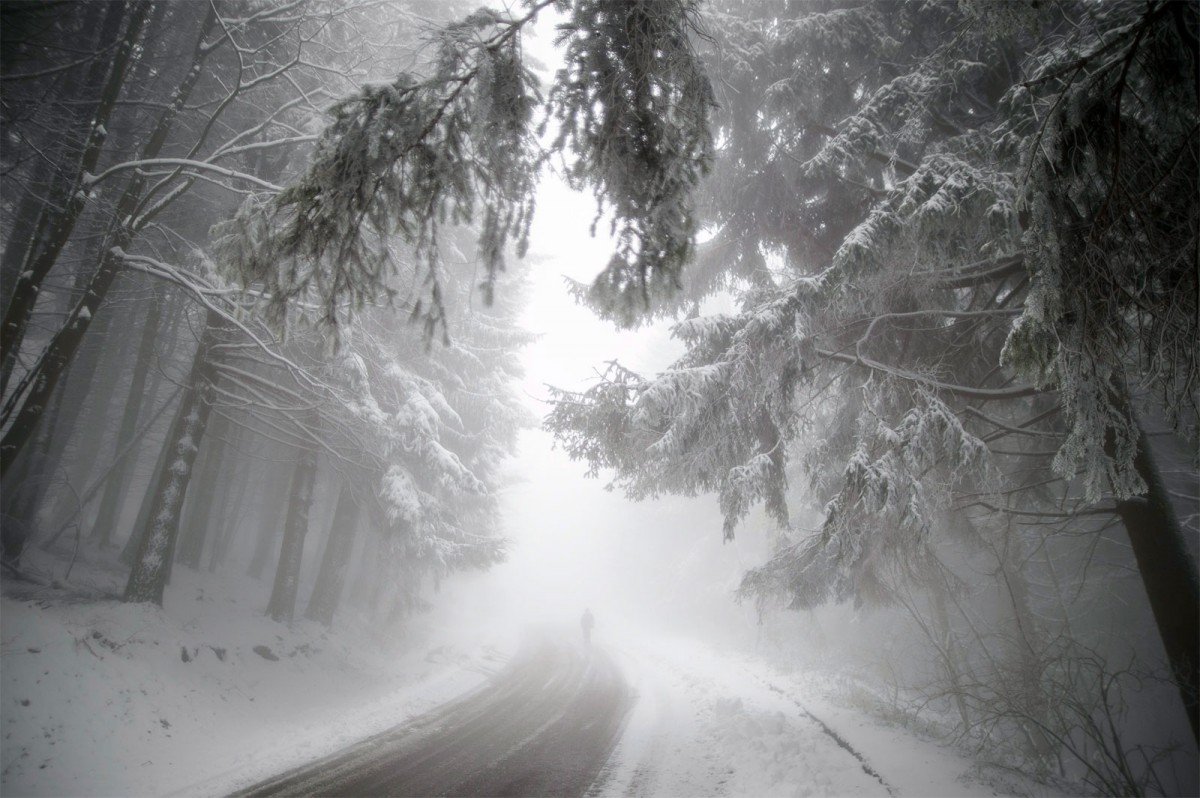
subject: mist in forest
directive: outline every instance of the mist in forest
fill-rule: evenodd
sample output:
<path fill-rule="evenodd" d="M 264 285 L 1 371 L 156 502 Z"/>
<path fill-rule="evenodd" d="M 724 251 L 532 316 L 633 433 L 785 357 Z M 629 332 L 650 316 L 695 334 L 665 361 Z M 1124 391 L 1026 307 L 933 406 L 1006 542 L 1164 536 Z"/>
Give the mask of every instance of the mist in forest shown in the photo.
<path fill-rule="evenodd" d="M 7 795 L 1197 795 L 1200 423 L 1200 5 L 1182 0 L 1041 3 L 982 0 L 525 0 L 477 6 L 460 0 L 2 0 L 0 27 L 0 791 Z"/>

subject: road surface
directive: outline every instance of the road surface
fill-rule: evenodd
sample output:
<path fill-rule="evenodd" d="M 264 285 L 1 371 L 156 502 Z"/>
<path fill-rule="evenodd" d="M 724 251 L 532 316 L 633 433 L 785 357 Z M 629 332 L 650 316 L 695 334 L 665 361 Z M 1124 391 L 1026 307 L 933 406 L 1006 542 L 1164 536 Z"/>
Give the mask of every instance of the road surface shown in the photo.
<path fill-rule="evenodd" d="M 528 639 L 508 668 L 481 689 L 409 723 L 359 743 L 329 757 L 251 787 L 239 795 L 468 796 L 582 796 L 595 781 L 616 742 L 632 700 L 630 690 L 612 659 L 598 646 L 587 647 L 569 638 L 545 634 Z"/>

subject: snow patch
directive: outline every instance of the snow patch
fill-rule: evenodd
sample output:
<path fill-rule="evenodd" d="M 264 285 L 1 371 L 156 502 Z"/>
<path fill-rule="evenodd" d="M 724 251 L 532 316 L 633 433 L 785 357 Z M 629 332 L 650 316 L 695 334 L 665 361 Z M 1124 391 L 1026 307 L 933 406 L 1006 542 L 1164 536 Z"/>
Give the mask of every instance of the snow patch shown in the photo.
<path fill-rule="evenodd" d="M 968 798 L 997 795 L 996 791 L 971 778 L 975 763 L 960 753 L 836 703 L 828 697 L 836 691 L 826 678 L 807 672 L 786 674 L 752 655 L 720 651 L 692 640 L 657 640 L 650 638 L 631 641 L 619 649 L 620 662 L 638 696 L 624 734 L 592 794 L 605 796 L 640 795 L 939 796 L 961 796 Z"/>
<path fill-rule="evenodd" d="M 0 788 L 4 795 L 222 795 L 332 752 L 404 722 L 478 686 L 504 663 L 505 656 L 497 646 L 439 646 L 434 657 L 427 644 L 389 639 L 357 618 L 340 619 L 336 632 L 303 620 L 288 628 L 263 616 L 270 585 L 223 579 L 181 567 L 173 572 L 164 607 L 107 600 L 85 602 L 52 595 L 0 598 L 3 619 L 0 724 L 3 736 L 3 773 Z M 72 577 L 73 584 L 89 580 L 88 564 L 80 563 Z"/>

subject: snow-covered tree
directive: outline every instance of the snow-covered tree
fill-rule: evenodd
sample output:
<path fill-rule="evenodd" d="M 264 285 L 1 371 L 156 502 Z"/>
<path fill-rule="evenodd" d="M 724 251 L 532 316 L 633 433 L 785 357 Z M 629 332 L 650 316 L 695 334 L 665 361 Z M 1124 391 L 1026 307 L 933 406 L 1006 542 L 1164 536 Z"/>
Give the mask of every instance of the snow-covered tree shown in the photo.
<path fill-rule="evenodd" d="M 619 249 L 593 287 L 598 301 L 629 322 L 656 295 L 673 291 L 692 251 L 696 228 L 691 192 L 708 166 L 711 146 L 707 124 L 713 93 L 695 51 L 697 16 L 695 0 L 536 0 L 519 17 L 482 9 L 435 33 L 437 54 L 431 74 L 403 73 L 385 85 L 370 85 L 337 103 L 309 168 L 296 182 L 270 201 L 250 200 L 231 224 L 223 254 L 236 276 L 267 287 L 277 321 L 286 316 L 290 299 L 311 288 L 321 299 L 325 324 L 336 327 L 346 310 L 388 293 L 387 278 L 394 268 L 379 237 L 398 233 L 426 263 L 426 296 L 415 299 L 414 311 L 431 333 L 445 326 L 439 262 L 439 232 L 444 223 L 476 223 L 478 252 L 484 266 L 483 295 L 490 302 L 510 244 L 523 254 L 532 216 L 539 168 L 549 159 L 561 159 L 572 182 L 595 190 L 601 210 L 609 212 Z M 563 13 L 558 39 L 567 60 L 547 92 L 545 113 L 559 130 L 545 149 L 538 141 L 540 89 L 521 48 L 521 31 L 552 5 Z"/>
<path fill-rule="evenodd" d="M 774 4 L 732 4 L 712 10 L 708 28 L 721 33 L 707 56 L 710 74 L 717 74 L 716 159 L 702 208 L 711 236 L 697 253 L 697 286 L 683 305 L 661 304 L 658 312 L 694 311 L 705 294 L 732 287 L 736 312 L 681 321 L 674 329 L 688 352 L 662 375 L 642 376 L 614 367 L 586 393 L 563 393 L 547 424 L 573 455 L 614 473 L 614 484 L 636 498 L 666 492 L 719 494 L 727 535 L 760 502 L 785 530 L 776 559 L 746 577 L 750 594 L 783 594 L 797 607 L 846 598 L 885 598 L 907 579 L 928 582 L 929 544 L 950 529 L 1008 514 L 1020 523 L 1089 529 L 1090 519 L 1116 514 L 1126 527 L 1194 727 L 1195 721 L 1195 570 L 1134 409 L 1143 388 L 1155 388 L 1184 434 L 1195 427 L 1196 190 L 1197 98 L 1194 82 L 1196 9 L 1185 4 L 1109 3 L 1101 14 L 1084 5 L 830 3 L 778 9 Z M 788 527 L 788 477 L 806 476 L 824 520 L 809 534 Z"/>
<path fill-rule="evenodd" d="M 60 526 L 39 542 L 50 547 L 73 524 L 89 525 L 91 499 L 100 501 L 93 538 L 101 547 L 122 540 L 130 570 L 126 599 L 161 602 L 174 562 L 197 569 L 209 548 L 215 564 L 250 530 L 250 520 L 236 517 L 254 461 L 273 478 L 261 486 L 286 512 L 282 541 L 259 534 L 251 569 L 261 574 L 277 544 L 280 554 L 269 611 L 278 620 L 292 620 L 307 550 L 332 485 L 353 484 L 336 524 L 329 571 L 345 573 L 358 515 L 379 523 L 396 567 L 383 580 L 491 565 L 503 552 L 494 496 L 501 464 L 525 419 L 512 393 L 516 351 L 525 338 L 514 325 L 517 290 L 490 310 L 470 312 L 476 258 L 458 251 L 468 221 L 481 231 L 487 219 L 449 219 L 441 236 L 455 257 L 439 266 L 439 301 L 464 312 L 454 343 L 431 350 L 426 332 L 391 309 L 354 307 L 349 294 L 334 300 L 316 284 L 286 288 L 267 279 L 227 283 L 232 266 L 215 260 L 213 224 L 230 219 L 247 194 L 267 202 L 304 169 L 326 117 L 322 103 L 399 68 L 443 68 L 415 54 L 435 20 L 417 17 L 409 6 L 347 0 L 305 0 L 282 7 L 227 2 L 188 7 L 143 3 L 68 3 L 50 27 L 80 39 L 81 67 L 37 69 L 49 59 L 35 39 L 6 54 L 28 73 L 5 112 L 27 138 L 6 155 L 35 157 L 37 125 L 75 124 L 54 154 L 55 185 L 82 181 L 89 190 L 63 204 L 39 193 L 46 178 L 22 162 L 15 173 L 29 182 L 16 215 L 38 222 L 5 232 L 5 243 L 33 265 L 14 290 L 4 328 L 5 376 L 13 375 L 4 408 L 5 478 L 5 559 L 14 568 L 29 537 L 49 522 Z M 411 306 L 428 252 L 403 234 L 374 242 L 389 264 L 377 283 Z M 90 67 L 106 89 L 95 109 L 55 83 L 55 76 Z M 331 623 L 340 591 L 329 575 L 312 612 Z M 144 299 L 149 308 L 140 327 L 110 321 Z M 443 57 L 476 28 L 466 24 L 444 33 Z M 329 313 L 354 321 L 339 331 L 340 348 L 330 347 Z M 76 284 L 76 296 L 40 295 L 55 279 Z M 298 324 L 283 330 L 266 323 L 281 304 Z M 49 334 L 19 322 L 36 305 Z M 109 413 L 108 397 L 129 386 L 124 411 Z M 168 396 L 152 414 L 141 408 L 143 394 Z M 157 461 L 138 485 L 139 453 Z M 146 494 L 133 524 L 122 523 L 137 502 L 123 498 Z M 79 494 L 68 515 L 54 499 Z M 90 242 L 94 220 L 110 228 Z M 115 463 L 95 454 L 100 446 L 114 450 Z M 362 48 L 365 32 L 389 31 Z M 159 390 L 158 382 L 179 384 L 177 395 Z M 31 23 L 48 21 L 30 8 Z M 86 57 L 94 38 L 104 45 Z M 69 451 L 88 453 L 70 464 Z"/>

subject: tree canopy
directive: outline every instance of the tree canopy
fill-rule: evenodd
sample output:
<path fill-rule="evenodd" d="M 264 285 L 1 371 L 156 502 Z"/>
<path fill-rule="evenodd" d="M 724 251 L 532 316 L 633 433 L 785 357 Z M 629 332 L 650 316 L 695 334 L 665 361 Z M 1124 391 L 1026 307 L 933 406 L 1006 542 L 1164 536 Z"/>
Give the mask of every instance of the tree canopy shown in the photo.
<path fill-rule="evenodd" d="M 378 241 L 380 235 L 398 234 L 426 261 L 425 292 L 410 307 L 430 333 L 446 329 L 439 274 L 439 228 L 445 223 L 478 224 L 477 248 L 485 270 L 482 288 L 489 302 L 509 244 L 525 251 L 539 170 L 548 158 L 560 156 L 573 183 L 595 189 L 601 208 L 610 213 L 620 248 L 595 286 L 597 300 L 628 321 L 637 303 L 676 285 L 691 252 L 696 229 L 691 202 L 693 188 L 707 168 L 711 146 L 708 123 L 712 92 L 693 45 L 698 22 L 693 0 L 624 1 L 620 0 L 539 0 L 516 18 L 484 8 L 435 32 L 437 54 L 431 75 L 403 73 L 388 85 L 371 85 L 337 103 L 310 166 L 294 184 L 267 202 L 249 201 L 230 226 L 223 253 L 233 273 L 247 283 L 267 285 L 277 320 L 285 315 L 290 301 L 311 287 L 325 306 L 324 323 L 336 327 L 345 299 L 354 307 L 388 292 L 385 279 L 394 268 Z M 534 111 L 542 95 L 520 47 L 521 30 L 552 4 L 565 16 L 557 37 L 567 60 L 546 94 L 545 115 L 558 125 L 548 146 L 540 145 Z"/>

